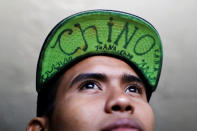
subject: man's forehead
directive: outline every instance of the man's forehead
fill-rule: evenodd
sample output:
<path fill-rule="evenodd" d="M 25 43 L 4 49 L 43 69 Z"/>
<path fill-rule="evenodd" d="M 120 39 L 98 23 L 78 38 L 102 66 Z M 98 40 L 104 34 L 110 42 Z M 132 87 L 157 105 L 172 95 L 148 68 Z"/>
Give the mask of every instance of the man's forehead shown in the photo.
<path fill-rule="evenodd" d="M 121 78 L 125 75 L 130 75 L 134 76 L 138 78 L 138 76 L 133 68 L 127 64 L 127 63 L 122 60 L 113 57 L 107 56 L 91 56 L 93 57 L 89 57 L 79 62 L 72 67 L 64 73 L 64 76 L 65 78 L 74 79 L 74 77 L 76 77 L 81 74 L 101 74 L 106 77 L 115 78 Z"/>

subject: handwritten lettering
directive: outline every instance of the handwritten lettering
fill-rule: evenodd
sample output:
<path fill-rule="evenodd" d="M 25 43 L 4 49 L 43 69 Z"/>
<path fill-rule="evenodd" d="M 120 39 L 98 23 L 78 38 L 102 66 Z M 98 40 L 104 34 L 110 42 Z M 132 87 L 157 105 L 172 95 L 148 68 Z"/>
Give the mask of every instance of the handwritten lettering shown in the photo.
<path fill-rule="evenodd" d="M 134 50 L 135 54 L 139 55 L 143 55 L 149 52 L 155 45 L 155 41 L 154 37 L 148 34 L 141 36 L 136 42 L 136 44 L 134 46 Z M 141 40 L 146 39 L 148 38 L 152 39 L 153 43 L 151 44 L 150 48 L 147 49 L 143 52 L 137 51 L 136 49 Z M 144 41 L 143 44 L 146 44 Z"/>
<path fill-rule="evenodd" d="M 109 50 L 113 51 L 118 55 L 126 57 L 130 59 L 134 58 L 133 57 L 133 55 L 124 50 L 117 50 L 116 46 L 114 45 L 108 44 L 110 45 L 105 44 L 103 45 L 99 45 L 95 46 L 97 52 L 98 51 L 104 51 L 108 50 L 109 52 Z"/>
<path fill-rule="evenodd" d="M 63 69 L 61 68 L 65 66 L 62 66 L 66 63 L 69 63 L 72 59 L 72 57 L 67 57 L 69 58 L 64 58 L 63 62 L 60 61 L 55 64 L 52 64 L 51 66 L 51 70 L 47 71 L 46 72 L 44 75 L 41 75 L 41 79 L 44 80 L 47 78 L 49 78 L 51 75 L 55 70 L 58 71 L 61 69 Z"/>
<path fill-rule="evenodd" d="M 84 35 L 87 30 L 93 28 L 91 29 L 95 30 L 96 35 L 96 39 L 98 43 L 102 44 L 103 43 L 99 40 L 98 36 L 98 32 L 96 26 L 92 25 L 93 26 L 89 26 L 84 29 L 81 28 L 80 24 L 76 23 L 78 24 L 75 24 L 75 27 L 78 27 L 80 29 L 83 39 L 85 43 L 85 46 L 83 50 L 84 50 L 85 52 L 88 47 L 87 41 L 85 37 L 85 35 Z"/>
<path fill-rule="evenodd" d="M 114 19 L 111 17 L 110 16 L 110 21 L 107 23 L 108 27 L 108 40 L 106 41 L 111 42 L 112 28 L 113 24 L 112 20 Z"/>
<path fill-rule="evenodd" d="M 156 58 L 160 58 L 160 50 L 159 49 L 155 49 L 154 52 L 154 57 Z"/>
<path fill-rule="evenodd" d="M 123 33 L 125 32 L 125 46 L 124 44 L 123 48 L 126 49 L 129 43 L 132 39 L 138 29 L 139 28 L 135 26 L 134 30 L 130 37 L 129 38 L 128 40 L 128 23 L 127 21 L 122 30 L 115 41 L 114 44 L 118 45 L 118 43 Z"/>
<path fill-rule="evenodd" d="M 105 44 L 103 45 L 98 45 L 94 47 L 96 47 L 96 51 L 103 50 L 111 50 L 116 51 L 116 46 L 114 45 L 108 44 L 110 45 Z"/>
<path fill-rule="evenodd" d="M 70 35 L 74 32 L 70 29 L 66 29 L 62 31 L 59 35 L 54 45 L 52 46 L 51 47 L 51 48 L 55 48 L 55 47 L 58 43 L 59 48 L 61 51 L 62 52 L 67 55 L 71 55 L 75 53 L 76 52 L 78 52 L 76 51 L 80 49 L 80 47 L 77 47 L 74 51 L 69 53 L 70 52 L 66 52 L 62 47 L 61 42 L 61 37 L 62 37 L 64 33 L 68 32 L 68 35 Z"/>
<path fill-rule="evenodd" d="M 67 63 L 72 60 L 72 55 L 76 53 L 86 52 L 90 47 L 94 46 L 96 51 L 107 52 L 107 51 L 127 58 L 131 60 L 134 56 L 137 57 L 144 55 L 148 53 L 152 50 L 151 54 L 154 58 L 154 60 L 150 62 L 145 60 L 139 61 L 141 58 L 138 59 L 136 63 L 141 70 L 145 73 L 148 79 L 154 82 L 156 79 L 160 67 L 161 59 L 161 50 L 159 46 L 158 49 L 155 49 L 156 41 L 154 37 L 150 34 L 143 34 L 143 28 L 140 36 L 140 29 L 134 24 L 128 25 L 131 23 L 126 22 L 121 25 L 118 25 L 122 28 L 118 36 L 115 36 L 115 25 L 114 20 L 111 16 L 105 25 L 98 25 L 98 28 L 96 24 L 88 25 L 83 25 L 83 23 L 78 23 L 74 24 L 73 28 L 69 28 L 65 29 L 58 35 L 57 39 L 51 48 L 57 47 L 67 57 L 62 61 L 51 63 L 51 68 L 42 75 L 41 74 L 41 79 L 45 80 L 53 75 L 53 73 L 60 70 Z M 79 35 L 80 39 L 79 43 L 75 43 L 71 41 L 75 38 L 75 34 Z M 74 45 L 69 45 L 72 49 L 66 48 L 67 44 L 72 44 Z M 99 38 L 99 34 L 103 34 L 100 37 Z M 91 32 L 91 35 L 87 34 Z M 123 41 L 123 44 L 119 43 Z M 155 64 L 152 66 L 152 62 Z M 132 42 L 132 48 L 129 44 L 131 45 Z M 105 40 L 103 42 L 100 40 Z M 91 41 L 92 43 L 87 43 Z M 89 50 L 92 51 L 92 48 Z M 106 31 L 105 33 L 102 31 Z M 75 57 L 79 55 L 73 56 Z M 105 28 L 107 29 L 100 29 Z M 106 36 L 103 35 L 107 34 Z"/>

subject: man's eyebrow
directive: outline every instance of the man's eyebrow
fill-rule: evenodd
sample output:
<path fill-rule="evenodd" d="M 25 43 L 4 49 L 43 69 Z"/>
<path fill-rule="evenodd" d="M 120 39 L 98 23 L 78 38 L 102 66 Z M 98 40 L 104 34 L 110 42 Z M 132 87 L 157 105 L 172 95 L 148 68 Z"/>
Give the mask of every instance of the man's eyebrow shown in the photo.
<path fill-rule="evenodd" d="M 102 81 L 106 81 L 107 79 L 106 75 L 101 73 L 82 73 L 84 74 L 80 74 L 73 79 L 71 83 L 71 86 L 73 86 L 73 84 L 74 84 L 81 81 L 89 79 L 94 79 Z"/>
<path fill-rule="evenodd" d="M 143 84 L 142 80 L 139 78 L 133 75 L 127 74 L 123 74 L 121 79 L 123 83 L 136 82 L 141 83 L 139 84 Z"/>

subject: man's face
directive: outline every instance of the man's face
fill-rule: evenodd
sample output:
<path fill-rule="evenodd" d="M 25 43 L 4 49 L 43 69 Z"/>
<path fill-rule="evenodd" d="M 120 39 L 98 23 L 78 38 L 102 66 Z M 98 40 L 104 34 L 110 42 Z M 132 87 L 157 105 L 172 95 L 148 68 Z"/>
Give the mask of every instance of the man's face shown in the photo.
<path fill-rule="evenodd" d="M 77 64 L 65 72 L 58 88 L 55 102 L 55 106 L 51 122 L 49 126 L 50 129 L 56 131 L 64 131 L 62 130 L 71 131 L 139 131 L 154 131 L 154 117 L 153 112 L 150 106 L 147 101 L 145 89 L 143 84 L 136 73 L 129 65 L 122 61 L 118 59 L 112 57 L 102 56 L 93 56 L 82 61 Z"/>

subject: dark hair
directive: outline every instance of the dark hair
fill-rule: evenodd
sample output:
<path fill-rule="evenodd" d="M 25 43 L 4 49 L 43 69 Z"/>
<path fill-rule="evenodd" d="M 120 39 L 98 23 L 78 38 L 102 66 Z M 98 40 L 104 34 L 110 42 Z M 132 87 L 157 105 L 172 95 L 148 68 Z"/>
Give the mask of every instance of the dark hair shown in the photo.
<path fill-rule="evenodd" d="M 51 118 L 54 108 L 55 100 L 57 91 L 57 87 L 58 87 L 61 80 L 61 76 L 57 76 L 56 74 L 56 76 L 51 79 L 51 80 L 46 83 L 43 89 L 40 89 L 42 90 L 38 93 L 37 102 L 37 116 L 49 116 L 47 117 Z"/>
<path fill-rule="evenodd" d="M 37 116 L 48 116 L 49 118 L 50 119 L 53 113 L 55 101 L 57 90 L 57 88 L 62 79 L 61 78 L 61 77 L 65 71 L 66 72 L 69 69 L 74 65 L 80 61 L 81 61 L 88 57 L 94 56 L 96 55 L 90 55 L 88 56 L 82 56 L 77 59 L 76 60 L 71 62 L 54 76 L 47 82 L 46 83 L 43 87 L 38 94 L 37 103 Z M 148 82 L 144 76 L 138 68 L 132 63 L 130 61 L 119 56 L 116 56 L 108 54 L 95 54 L 97 55 L 101 55 L 114 57 L 120 59 L 121 59 L 131 66 L 135 71 L 138 75 L 142 81 L 144 85 L 146 90 L 146 94 L 148 102 L 149 102 L 150 98 L 152 94 L 152 89 Z"/>

